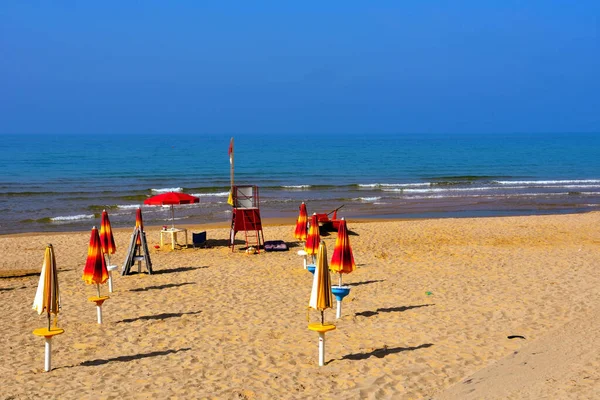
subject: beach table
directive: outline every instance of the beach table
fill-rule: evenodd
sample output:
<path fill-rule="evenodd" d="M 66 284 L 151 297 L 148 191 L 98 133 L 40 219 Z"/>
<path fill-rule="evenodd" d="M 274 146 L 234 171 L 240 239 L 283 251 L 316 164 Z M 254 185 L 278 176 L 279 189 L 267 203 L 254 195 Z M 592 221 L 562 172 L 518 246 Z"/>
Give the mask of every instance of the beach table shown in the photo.
<path fill-rule="evenodd" d="M 177 234 L 182 232 L 184 233 L 185 241 L 185 245 L 187 248 L 188 244 L 187 229 L 183 228 L 177 228 L 171 227 L 173 228 L 163 229 L 160 232 L 160 246 L 162 247 L 164 244 L 164 236 L 166 235 L 171 237 L 171 246 L 174 251 L 175 249 L 175 245 L 178 244 L 177 239 Z"/>

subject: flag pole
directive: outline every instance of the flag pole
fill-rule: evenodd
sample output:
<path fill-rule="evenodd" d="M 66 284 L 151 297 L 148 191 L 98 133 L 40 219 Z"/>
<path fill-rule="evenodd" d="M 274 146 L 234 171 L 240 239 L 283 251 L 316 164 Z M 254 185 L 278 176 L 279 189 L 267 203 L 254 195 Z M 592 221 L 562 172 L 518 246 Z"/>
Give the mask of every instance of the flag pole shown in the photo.
<path fill-rule="evenodd" d="M 233 189 L 234 183 L 234 139 L 232 136 L 230 143 L 230 176 L 231 186 Z"/>
<path fill-rule="evenodd" d="M 228 148 L 228 153 L 230 164 L 230 190 L 227 202 L 229 205 L 234 206 L 233 196 L 234 176 L 234 138 L 232 137 L 230 141 L 229 150 Z"/>

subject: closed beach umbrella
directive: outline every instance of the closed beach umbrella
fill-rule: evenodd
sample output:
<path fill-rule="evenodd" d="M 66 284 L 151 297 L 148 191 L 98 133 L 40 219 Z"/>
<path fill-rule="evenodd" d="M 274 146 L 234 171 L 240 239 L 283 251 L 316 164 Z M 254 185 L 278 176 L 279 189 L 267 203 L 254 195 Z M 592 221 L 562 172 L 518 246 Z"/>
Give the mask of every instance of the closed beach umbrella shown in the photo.
<path fill-rule="evenodd" d="M 149 198 L 144 201 L 144 204 L 149 205 L 160 205 L 162 206 L 167 205 L 171 205 L 172 221 L 172 225 L 174 228 L 174 210 L 173 206 L 176 205 L 188 204 L 199 203 L 199 198 L 194 196 L 189 195 L 184 193 L 176 192 L 168 192 L 166 193 L 160 194 Z"/>
<path fill-rule="evenodd" d="M 118 267 L 110 264 L 110 255 L 116 253 L 116 247 L 108 214 L 106 210 L 103 210 L 101 217 L 100 236 L 100 240 L 102 252 L 107 255 L 108 259 L 108 263 L 107 267 L 109 276 L 108 280 L 109 292 L 113 293 L 112 270 Z"/>
<path fill-rule="evenodd" d="M 305 245 L 305 250 L 308 255 L 312 255 L 314 262 L 314 257 L 317 253 L 319 248 L 320 237 L 319 230 L 318 219 L 316 214 L 312 214 L 310 222 L 310 226 L 307 237 Z"/>
<path fill-rule="evenodd" d="M 97 285 L 105 283 L 108 278 L 108 272 L 105 260 L 102 253 L 99 233 L 97 227 L 92 227 L 91 236 L 88 249 L 88 253 L 82 279 L 88 284 L 97 284 Z"/>
<path fill-rule="evenodd" d="M 308 219 L 306 206 L 303 201 L 299 210 L 299 215 L 296 224 L 294 235 L 295 238 L 301 241 L 306 241 L 307 237 L 307 227 Z"/>
<path fill-rule="evenodd" d="M 114 254 L 116 250 L 116 247 L 108 214 L 106 210 L 103 210 L 101 217 L 101 223 L 99 235 L 100 235 L 100 241 L 103 253 L 108 254 Z"/>
<path fill-rule="evenodd" d="M 333 302 L 331 288 L 331 283 L 330 274 L 327 263 L 327 251 L 325 243 L 321 241 L 319 247 L 315 272 L 313 278 L 313 283 L 309 303 L 309 307 L 317 310 L 321 312 L 321 322 L 309 324 L 308 328 L 319 333 L 319 366 L 324 366 L 325 348 L 325 333 L 336 328 L 334 324 L 325 324 L 324 319 L 324 310 L 332 307 Z"/>
<path fill-rule="evenodd" d="M 315 272 L 313 278 L 313 282 L 311 294 L 308 306 L 321 312 L 321 323 L 324 324 L 324 315 L 323 310 L 333 307 L 333 297 L 331 291 L 331 281 L 327 258 L 327 251 L 325 243 L 321 240 L 319 247 Z"/>
<path fill-rule="evenodd" d="M 46 249 L 38 286 L 33 305 L 33 309 L 37 311 L 40 316 L 44 311 L 47 313 L 48 323 L 48 329 L 49 331 L 51 326 L 50 321 L 51 319 L 50 314 L 55 314 L 55 326 L 56 324 L 56 317 L 59 313 L 60 305 L 59 284 L 58 286 L 57 271 L 55 257 L 53 246 L 49 244 Z"/>
<path fill-rule="evenodd" d="M 100 285 L 106 282 L 109 276 L 104 255 L 103 257 L 100 241 L 100 236 L 96 227 L 92 227 L 90 242 L 88 249 L 88 253 L 82 279 L 88 284 L 96 284 L 97 290 L 97 297 L 90 297 L 89 300 L 96 303 L 97 308 L 98 322 L 100 325 L 102 322 L 102 311 L 101 307 L 104 301 L 108 299 L 108 296 L 100 296 Z"/>
<path fill-rule="evenodd" d="M 342 218 L 339 225 L 335 246 L 330 265 L 330 270 L 339 273 L 339 286 L 342 286 L 342 274 L 347 274 L 353 272 L 356 268 L 352 250 L 350 244 L 346 223 L 346 221 Z"/>
<path fill-rule="evenodd" d="M 140 207 L 139 206 L 136 212 L 136 220 L 135 227 L 140 229 L 140 233 L 143 232 L 144 228 L 143 226 L 142 211 Z M 141 234 L 137 239 L 136 244 L 139 245 L 141 244 Z"/>
<path fill-rule="evenodd" d="M 45 311 L 47 314 L 48 324 L 47 328 L 34 329 L 33 334 L 45 338 L 45 371 L 51 371 L 51 349 L 53 336 L 62 334 L 64 330 L 57 327 L 57 318 L 60 308 L 60 298 L 56 264 L 53 246 L 49 244 L 46 249 L 38 286 L 32 308 L 41 314 Z M 54 314 L 55 316 L 53 327 L 51 329 L 50 314 Z"/>
<path fill-rule="evenodd" d="M 346 274 L 354 271 L 356 267 L 350 243 L 345 219 L 341 218 L 338 229 L 338 234 L 330 266 L 331 271 L 339 273 L 339 281 L 338 286 L 333 286 L 333 293 L 337 300 L 337 305 L 336 318 L 341 318 L 342 304 L 342 299 L 350 293 L 350 286 L 342 286 L 342 274 Z"/>

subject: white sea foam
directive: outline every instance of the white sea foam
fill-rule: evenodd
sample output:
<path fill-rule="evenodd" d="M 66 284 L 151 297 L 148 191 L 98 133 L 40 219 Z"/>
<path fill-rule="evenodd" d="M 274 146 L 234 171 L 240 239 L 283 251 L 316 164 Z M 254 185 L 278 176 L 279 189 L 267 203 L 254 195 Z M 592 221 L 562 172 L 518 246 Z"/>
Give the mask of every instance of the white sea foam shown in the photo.
<path fill-rule="evenodd" d="M 435 199 L 458 198 L 504 198 L 527 197 L 537 197 L 541 196 L 545 197 L 556 196 L 566 196 L 570 195 L 566 192 L 561 193 L 517 193 L 509 194 L 501 193 L 479 194 L 462 195 L 450 194 L 443 194 L 421 195 L 414 195 L 406 196 L 406 199 Z"/>
<path fill-rule="evenodd" d="M 140 207 L 140 205 L 135 204 L 132 204 L 128 205 L 118 205 L 116 206 L 120 209 L 136 209 Z"/>
<path fill-rule="evenodd" d="M 381 199 L 381 197 L 359 197 L 352 200 L 358 201 L 369 202 L 374 202 Z"/>
<path fill-rule="evenodd" d="M 526 181 L 495 181 L 495 183 L 502 185 L 554 185 L 577 184 L 600 184 L 600 180 L 592 179 L 586 180 L 536 180 L 530 181 L 524 180 Z"/>
<path fill-rule="evenodd" d="M 204 193 L 192 194 L 192 196 L 199 197 L 219 197 L 228 196 L 229 194 L 228 190 L 227 192 L 222 192 L 208 193 Z"/>
<path fill-rule="evenodd" d="M 95 217 L 94 214 L 80 214 L 82 215 L 66 216 L 59 216 L 50 218 L 50 220 L 55 222 L 72 221 L 89 219 L 93 219 Z"/>
<path fill-rule="evenodd" d="M 467 188 L 447 187 L 438 188 L 416 189 L 390 189 L 385 191 L 394 191 L 408 193 L 431 193 L 454 192 L 472 192 L 490 190 L 496 190 L 501 189 L 497 187 L 483 186 L 480 187 L 471 187 Z M 501 190 L 512 189 L 523 189 L 528 187 L 526 186 L 514 186 L 512 187 L 502 187 Z"/>
<path fill-rule="evenodd" d="M 284 185 L 281 187 L 288 189 L 306 189 L 311 187 L 311 185 Z"/>
<path fill-rule="evenodd" d="M 152 188 L 151 191 L 155 193 L 159 193 L 176 192 L 182 192 L 183 190 L 184 189 L 180 187 L 177 187 L 173 188 L 157 188 L 159 189 Z"/>
<path fill-rule="evenodd" d="M 426 183 L 399 183 L 395 184 L 387 183 L 382 183 L 362 184 L 358 184 L 358 187 L 363 188 L 399 188 L 420 187 L 429 186 L 432 184 L 428 182 L 424 182 Z"/>

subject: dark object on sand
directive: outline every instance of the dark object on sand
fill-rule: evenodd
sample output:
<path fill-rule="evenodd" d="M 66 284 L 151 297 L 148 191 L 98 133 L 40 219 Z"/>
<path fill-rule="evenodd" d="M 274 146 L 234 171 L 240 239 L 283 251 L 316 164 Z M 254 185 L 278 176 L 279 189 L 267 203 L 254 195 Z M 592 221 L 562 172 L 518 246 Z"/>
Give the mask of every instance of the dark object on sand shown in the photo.
<path fill-rule="evenodd" d="M 264 248 L 266 252 L 277 251 L 285 251 L 289 250 L 287 245 L 284 241 L 280 240 L 274 240 L 272 241 L 265 241 L 264 246 Z"/>

